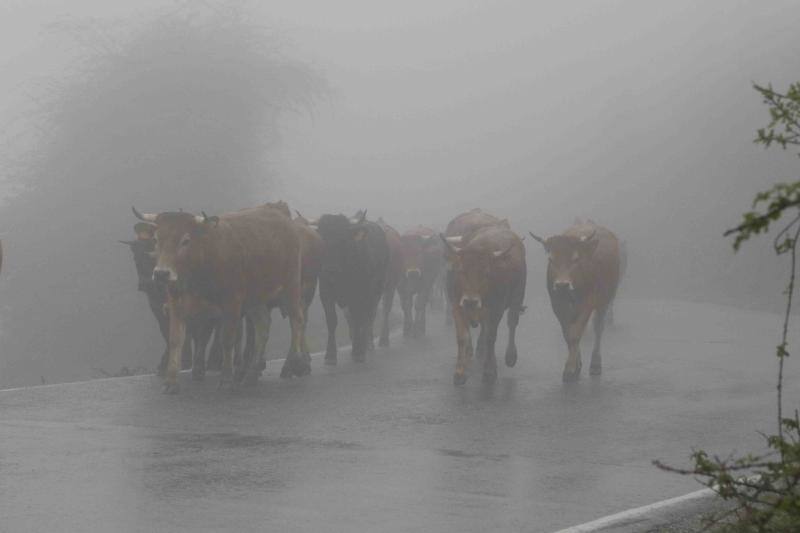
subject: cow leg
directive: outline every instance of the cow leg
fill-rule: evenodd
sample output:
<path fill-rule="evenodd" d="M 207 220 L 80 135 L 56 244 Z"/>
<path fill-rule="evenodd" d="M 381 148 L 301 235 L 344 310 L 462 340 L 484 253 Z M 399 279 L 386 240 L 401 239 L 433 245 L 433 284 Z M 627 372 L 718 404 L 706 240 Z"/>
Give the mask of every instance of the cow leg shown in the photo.
<path fill-rule="evenodd" d="M 403 336 L 406 338 L 412 336 L 413 325 L 412 304 L 413 295 L 410 290 L 407 289 L 400 292 L 401 300 L 401 305 L 404 317 L 403 326 Z"/>
<path fill-rule="evenodd" d="M 241 308 L 237 305 L 225 310 L 222 322 L 222 366 L 220 374 L 219 389 L 227 385 L 233 385 L 233 365 L 234 351 L 236 342 L 237 332 L 241 319 Z"/>
<path fill-rule="evenodd" d="M 457 363 L 455 373 L 453 379 L 453 383 L 457 386 L 466 384 L 467 378 L 467 370 L 473 354 L 473 348 L 469 326 L 462 314 L 460 308 L 453 307 L 453 320 L 455 324 L 458 348 Z"/>
<path fill-rule="evenodd" d="M 160 377 L 164 377 L 166 372 L 167 367 L 169 358 L 169 341 L 167 338 L 166 346 L 159 364 L 157 370 L 156 374 Z"/>
<path fill-rule="evenodd" d="M 426 330 L 426 309 L 428 305 L 428 293 L 424 290 L 422 290 L 417 293 L 416 299 L 414 304 L 415 312 L 413 331 L 414 338 L 420 338 L 424 337 Z"/>
<path fill-rule="evenodd" d="M 579 377 L 582 365 L 579 343 L 592 311 L 588 306 L 584 309 L 580 310 L 574 321 L 562 325 L 563 333 L 569 349 L 569 353 L 562 376 L 564 382 L 569 382 L 576 381 Z"/>
<path fill-rule="evenodd" d="M 247 359 L 248 363 L 240 365 L 246 370 L 242 373 L 245 384 L 249 385 L 253 385 L 257 384 L 258 380 L 266 366 L 265 350 L 269 339 L 271 324 L 271 310 L 265 305 L 252 308 L 247 312 L 248 324 L 252 324 L 253 336 L 252 352 Z"/>
<path fill-rule="evenodd" d="M 492 384 L 496 382 L 497 378 L 497 364 L 495 352 L 495 347 L 498 327 L 502 317 L 502 311 L 498 312 L 489 312 L 487 317 L 482 325 L 482 331 L 485 331 L 485 340 L 483 370 L 482 380 L 484 384 Z"/>
<path fill-rule="evenodd" d="M 333 299 L 329 299 L 322 297 L 322 287 L 320 287 L 320 294 L 325 316 L 327 328 L 327 342 L 325 360 L 325 365 L 335 365 L 337 362 L 336 330 L 338 323 L 336 308 Z"/>
<path fill-rule="evenodd" d="M 187 326 L 188 328 L 187 334 L 184 343 L 181 354 L 181 370 L 187 370 L 192 367 L 193 355 L 193 346 L 194 332 L 195 326 Z"/>
<path fill-rule="evenodd" d="M 375 351 L 374 337 L 375 339 L 374 330 L 374 326 L 378 313 L 378 309 L 381 299 L 381 293 L 378 293 L 378 295 L 370 309 L 370 311 L 366 323 L 366 331 L 364 331 L 366 350 L 371 353 Z"/>
<path fill-rule="evenodd" d="M 192 380 L 197 381 L 201 381 L 205 378 L 206 364 L 206 349 L 214 330 L 214 321 L 209 320 L 195 326 L 193 333 L 194 349 L 194 355 L 192 367 Z"/>
<path fill-rule="evenodd" d="M 302 353 L 301 349 L 304 319 L 301 303 L 300 285 L 299 281 L 294 294 L 288 294 L 288 313 L 290 321 L 291 335 L 291 345 L 281 372 L 281 377 L 286 378 L 292 375 L 299 376 L 303 376 L 311 373 L 310 357 Z"/>
<path fill-rule="evenodd" d="M 517 348 L 515 340 L 516 329 L 518 325 L 521 311 L 520 306 L 515 305 L 508 309 L 507 315 L 508 337 L 508 343 L 505 355 L 505 363 L 507 367 L 514 367 L 518 358 Z"/>
<path fill-rule="evenodd" d="M 481 362 L 485 361 L 486 351 L 486 329 L 482 320 L 479 328 L 479 332 L 478 337 L 476 343 L 476 347 L 475 356 L 477 361 Z"/>
<path fill-rule="evenodd" d="M 222 341 L 221 324 L 216 321 L 213 331 L 214 336 L 208 355 L 206 365 L 206 370 L 213 370 L 217 371 L 220 370 L 222 361 Z"/>
<path fill-rule="evenodd" d="M 372 330 L 371 321 L 369 316 L 361 316 L 360 312 L 357 316 L 351 313 L 350 321 L 352 336 L 352 348 L 351 355 L 353 360 L 357 362 L 364 362 L 366 353 L 368 346 L 368 337 L 372 335 Z"/>
<path fill-rule="evenodd" d="M 595 341 L 591 359 L 590 367 L 589 371 L 590 375 L 600 375 L 602 370 L 601 349 L 601 343 L 608 307 L 597 309 L 594 314 L 593 323 L 595 335 Z"/>
<path fill-rule="evenodd" d="M 445 317 L 445 326 L 452 326 L 454 322 L 453 316 L 454 318 L 452 302 L 454 290 L 454 275 L 451 269 L 448 266 L 445 276 L 445 304 L 446 310 Z"/>
<path fill-rule="evenodd" d="M 384 347 L 388 347 L 390 343 L 389 340 L 389 319 L 393 303 L 395 291 L 395 287 L 391 287 L 386 289 L 383 294 L 382 304 L 383 318 L 381 332 L 379 340 L 379 346 Z"/>
<path fill-rule="evenodd" d="M 307 331 L 308 321 L 310 306 L 310 302 L 304 306 L 304 318 L 302 330 L 301 347 L 301 352 L 304 356 L 308 356 L 310 359 L 310 351 L 307 340 Z"/>
<path fill-rule="evenodd" d="M 177 311 L 177 303 L 174 299 L 170 298 L 169 302 L 170 308 L 169 333 L 169 356 L 166 369 L 163 393 L 174 394 L 179 391 L 179 386 L 177 380 L 182 351 L 186 338 L 186 324 L 184 320 Z"/>
<path fill-rule="evenodd" d="M 169 321 L 164 309 L 164 302 L 162 298 L 148 294 L 148 302 L 153 313 L 158 323 L 160 331 L 165 342 L 165 349 L 157 369 L 157 375 L 163 377 L 166 371 L 169 355 L 169 337 L 170 333 L 169 326 Z"/>

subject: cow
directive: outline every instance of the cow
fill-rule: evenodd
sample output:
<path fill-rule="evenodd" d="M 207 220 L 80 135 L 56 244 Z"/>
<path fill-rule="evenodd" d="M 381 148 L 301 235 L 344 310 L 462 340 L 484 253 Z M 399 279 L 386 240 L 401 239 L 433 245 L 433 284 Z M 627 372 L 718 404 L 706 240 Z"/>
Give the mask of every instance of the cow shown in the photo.
<path fill-rule="evenodd" d="M 310 360 L 300 352 L 303 321 L 301 298 L 301 244 L 292 220 L 277 209 L 263 206 L 212 217 L 198 216 L 183 212 L 163 212 L 159 214 L 142 214 L 133 209 L 135 215 L 142 220 L 155 223 L 156 257 L 153 279 L 166 287 L 169 318 L 169 356 L 165 376 L 164 393 L 178 393 L 177 374 L 179 353 L 185 337 L 187 320 L 212 308 L 218 310 L 222 328 L 223 358 L 219 386 L 231 385 L 256 378 L 265 364 L 263 357 L 269 306 L 278 300 L 289 315 L 292 333 L 291 347 L 281 372 L 283 378 L 310 373 Z M 240 321 L 245 311 L 254 324 L 256 343 L 249 361 L 244 360 L 233 376 L 233 350 Z"/>
<path fill-rule="evenodd" d="M 498 325 L 506 311 L 509 334 L 504 363 L 512 368 L 518 360 L 515 334 L 520 315 L 525 311 L 524 303 L 527 273 L 525 250 L 522 240 L 505 225 L 497 224 L 476 230 L 464 246 L 457 246 L 448 240 L 446 235 L 440 234 L 451 268 L 452 282 L 450 295 L 453 305 L 452 312 L 456 329 L 458 352 L 456 368 L 453 380 L 455 385 L 464 385 L 467 380 L 467 371 L 473 352 L 470 328 L 481 326 L 478 347 L 483 356 L 483 382 L 490 385 L 497 380 L 497 368 L 495 349 Z"/>
<path fill-rule="evenodd" d="M 613 302 L 618 285 L 620 261 L 617 237 L 607 229 L 589 222 L 573 225 L 561 234 L 544 239 L 531 232 L 531 236 L 542 244 L 549 257 L 547 272 L 547 286 L 552 308 L 561 326 L 563 335 L 568 347 L 569 353 L 563 372 L 563 382 L 570 382 L 578 379 L 582 367 L 579 343 L 589 319 L 594 312 L 595 342 L 590 365 L 590 375 L 601 374 L 601 343 L 606 313 Z"/>
<path fill-rule="evenodd" d="M 389 259 L 382 299 L 382 321 L 381 332 L 379 338 L 379 346 L 384 347 L 388 347 L 390 343 L 389 338 L 390 329 L 389 324 L 390 315 L 393 304 L 394 296 L 403 275 L 403 262 L 401 237 L 397 230 L 385 223 L 383 219 L 379 217 L 377 223 L 384 232 L 389 250 Z"/>
<path fill-rule="evenodd" d="M 401 301 L 404 318 L 403 333 L 404 337 L 410 337 L 419 338 L 425 335 L 426 325 L 426 308 L 434 293 L 434 288 L 444 262 L 441 244 L 434 231 L 426 226 L 417 226 L 404 232 L 400 237 L 401 244 L 402 272 L 397 288 Z M 412 316 L 412 307 L 416 314 Z"/>
<path fill-rule="evenodd" d="M 169 329 L 168 318 L 165 310 L 166 294 L 162 287 L 157 286 L 153 281 L 152 275 L 155 264 L 154 252 L 155 246 L 154 236 L 155 227 L 152 223 L 140 222 L 134 226 L 136 240 L 120 240 L 119 242 L 128 246 L 133 256 L 138 278 L 138 290 L 146 294 L 150 308 L 159 325 L 159 329 L 165 342 L 165 348 L 157 369 L 157 374 L 162 376 L 165 371 L 169 352 Z M 192 353 L 191 338 L 187 338 L 182 351 L 181 363 L 183 368 L 189 368 L 192 363 Z M 196 342 L 195 345 L 199 351 L 200 342 Z"/>
<path fill-rule="evenodd" d="M 478 208 L 473 209 L 457 216 L 446 226 L 445 234 L 447 241 L 458 246 L 463 246 L 469 241 L 476 231 L 487 226 L 491 226 L 503 223 L 502 220 Z M 452 322 L 452 289 L 453 279 L 449 261 L 446 265 L 445 282 L 445 288 L 447 309 L 446 314 L 446 324 L 450 325 Z"/>
<path fill-rule="evenodd" d="M 306 334 L 309 308 L 316 293 L 318 277 L 321 265 L 322 241 L 316 231 L 309 227 L 307 220 L 298 214 L 293 223 L 301 244 L 301 298 L 304 320 L 301 341 L 301 352 L 306 359 L 310 357 Z M 265 345 L 268 340 L 271 327 L 271 314 L 273 307 L 279 307 L 282 315 L 287 317 L 287 311 L 282 301 L 278 299 L 268 303 L 259 318 L 265 321 L 261 330 L 267 336 L 267 341 L 261 342 Z M 246 314 L 245 319 L 247 326 L 246 345 L 242 356 L 248 362 L 253 355 L 256 329 L 251 319 Z M 262 207 L 275 209 L 288 218 L 292 217 L 287 203 L 283 201 L 265 203 Z M 217 351 L 212 348 L 212 355 L 220 357 L 220 363 L 215 362 L 217 367 L 221 362 L 221 350 Z M 266 360 L 261 358 L 259 373 L 266 368 Z M 250 374 L 251 384 L 256 381 L 256 374 Z"/>
<path fill-rule="evenodd" d="M 384 231 L 377 223 L 366 220 L 366 212 L 360 212 L 358 217 L 349 218 L 344 215 L 323 214 L 318 220 L 309 221 L 311 227 L 317 230 L 323 241 L 322 265 L 319 282 L 320 298 L 325 312 L 328 334 L 325 363 L 334 366 L 337 362 L 337 349 L 335 333 L 338 324 L 336 306 L 343 308 L 350 323 L 353 360 L 363 363 L 372 333 L 377 307 L 384 291 L 389 263 L 389 249 Z"/>

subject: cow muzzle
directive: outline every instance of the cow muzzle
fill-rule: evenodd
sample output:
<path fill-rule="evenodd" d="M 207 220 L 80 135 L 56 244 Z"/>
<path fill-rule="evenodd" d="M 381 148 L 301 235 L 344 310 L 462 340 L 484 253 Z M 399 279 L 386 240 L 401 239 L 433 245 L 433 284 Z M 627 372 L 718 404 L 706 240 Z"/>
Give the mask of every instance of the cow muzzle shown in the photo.
<path fill-rule="evenodd" d="M 177 275 L 170 269 L 160 269 L 158 268 L 153 270 L 153 281 L 157 284 L 165 284 L 170 281 L 177 281 Z"/>
<path fill-rule="evenodd" d="M 557 281 L 553 283 L 553 290 L 558 293 L 570 293 L 574 291 L 574 288 L 571 282 L 567 281 Z"/>
<path fill-rule="evenodd" d="M 473 296 L 463 295 L 460 301 L 460 306 L 465 309 L 469 310 L 478 309 L 482 308 L 482 300 L 480 296 Z"/>

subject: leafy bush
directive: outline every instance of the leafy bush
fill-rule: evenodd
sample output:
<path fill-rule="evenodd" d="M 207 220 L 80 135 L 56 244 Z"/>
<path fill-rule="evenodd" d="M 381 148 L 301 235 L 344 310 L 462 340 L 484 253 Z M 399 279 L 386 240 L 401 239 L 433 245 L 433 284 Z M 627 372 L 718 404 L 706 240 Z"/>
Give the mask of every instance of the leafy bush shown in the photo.
<path fill-rule="evenodd" d="M 756 195 L 751 211 L 744 213 L 742 223 L 724 234 L 734 237 L 733 247 L 737 251 L 743 243 L 752 237 L 768 231 L 773 224 L 782 221 L 787 214 L 791 217 L 779 230 L 773 242 L 776 255 L 789 255 L 791 264 L 790 277 L 785 291 L 786 303 L 781 341 L 776 348 L 778 363 L 777 392 L 777 434 L 765 437 L 769 452 L 765 454 L 726 458 L 710 455 L 704 450 L 695 451 L 692 456 L 694 466 L 690 469 L 678 469 L 656 461 L 656 465 L 665 470 L 696 476 L 723 499 L 731 503 L 726 511 L 709 517 L 707 525 L 723 532 L 771 533 L 800 531 L 800 418 L 796 410 L 792 418 L 783 417 L 783 374 L 785 362 L 789 356 L 788 327 L 792 311 L 797 259 L 797 243 L 800 236 L 800 181 L 780 183 Z M 791 146 L 800 146 L 800 83 L 795 83 L 784 93 L 777 92 L 770 86 L 754 85 L 769 108 L 770 121 L 767 127 L 758 130 L 755 142 L 768 147 L 775 144 L 785 149 Z"/>

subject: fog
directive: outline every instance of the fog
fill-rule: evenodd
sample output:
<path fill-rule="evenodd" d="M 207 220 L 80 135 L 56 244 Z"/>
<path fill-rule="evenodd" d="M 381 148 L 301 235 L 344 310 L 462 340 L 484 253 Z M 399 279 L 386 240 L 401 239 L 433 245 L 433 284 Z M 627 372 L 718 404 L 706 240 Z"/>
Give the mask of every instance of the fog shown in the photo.
<path fill-rule="evenodd" d="M 73 154 L 85 159 L 131 154 L 121 186 L 96 187 L 89 177 L 70 199 L 70 182 L 26 198 L 26 189 L 41 184 L 25 158 L 44 147 L 37 143 L 40 113 L 62 89 L 58 81 L 88 75 L 105 41 L 188 5 L 180 2 L 120 2 L 39 0 L 35 2 L 4 2 L 0 7 L 0 110 L 5 202 L 0 210 L 6 258 L 0 278 L 3 348 L 0 354 L 0 386 L 89 378 L 93 368 L 154 367 L 163 345 L 142 294 L 136 292 L 135 272 L 127 250 L 114 248 L 112 240 L 131 238 L 131 203 L 144 210 L 174 209 L 222 211 L 282 198 L 308 216 L 365 209 L 401 230 L 421 222 L 442 229 L 454 215 L 476 206 L 508 219 L 517 233 L 557 234 L 578 217 L 590 217 L 628 242 L 629 269 L 620 297 L 684 299 L 772 310 L 779 306 L 785 267 L 773 257 L 767 239 L 748 244 L 736 256 L 722 233 L 737 222 L 756 192 L 775 182 L 796 178 L 796 155 L 753 145 L 754 131 L 769 119 L 751 84 L 772 82 L 777 88 L 795 80 L 797 3 L 789 1 L 646 2 L 629 0 L 599 2 L 517 1 L 291 2 L 209 4 L 209 10 L 240 9 L 248 22 L 266 31 L 283 55 L 317 75 L 325 87 L 312 103 L 265 116 L 277 135 L 237 153 L 219 154 L 224 179 L 193 182 L 178 162 L 169 168 L 140 159 L 144 145 L 128 146 L 124 134 L 97 153 Z M 544 298 L 544 253 L 528 238 L 529 300 Z M 226 197 L 231 172 L 251 172 L 247 186 Z M 84 206 L 87 198 L 102 209 L 65 220 L 62 215 L 71 205 Z M 154 107 L 175 101 L 155 92 L 145 97 Z M 106 121 L 110 115 L 92 116 L 93 104 L 86 102 L 87 121 Z M 38 237 L 20 241 L 33 224 Z M 213 98 L 197 104 L 215 112 Z M 75 282 L 79 272 L 91 272 L 91 279 Z M 230 128 L 237 132 L 244 122 L 231 121 Z M 137 185 L 136 172 L 148 177 Z"/>

